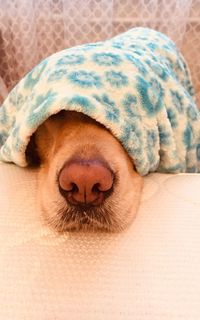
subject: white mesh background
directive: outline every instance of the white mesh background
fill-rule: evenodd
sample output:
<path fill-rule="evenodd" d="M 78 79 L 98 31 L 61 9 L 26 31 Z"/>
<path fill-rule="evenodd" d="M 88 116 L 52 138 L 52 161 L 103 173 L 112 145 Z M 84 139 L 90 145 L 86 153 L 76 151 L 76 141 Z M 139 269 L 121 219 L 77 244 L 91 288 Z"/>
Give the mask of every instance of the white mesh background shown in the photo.
<path fill-rule="evenodd" d="M 198 100 L 200 103 L 200 61 L 199 57 L 200 47 L 200 0 L 85 0 L 0 0 L 0 75 L 9 90 L 14 86 L 17 81 L 43 58 L 55 52 L 64 48 L 87 42 L 102 40 L 109 38 L 132 27 L 139 26 L 145 26 L 153 28 L 163 32 L 170 36 L 176 43 L 185 57 L 191 69 Z M 5 89 L 4 92 L 0 92 L 0 96 L 5 96 Z"/>

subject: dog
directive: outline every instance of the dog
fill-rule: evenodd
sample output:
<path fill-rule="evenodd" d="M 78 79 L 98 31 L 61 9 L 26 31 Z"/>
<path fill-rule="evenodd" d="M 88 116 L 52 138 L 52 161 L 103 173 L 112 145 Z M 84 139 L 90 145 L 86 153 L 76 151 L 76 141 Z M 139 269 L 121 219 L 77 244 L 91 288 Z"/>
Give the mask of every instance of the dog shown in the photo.
<path fill-rule="evenodd" d="M 38 181 L 38 195 L 40 204 L 45 218 L 49 225 L 61 232 L 69 230 L 99 230 L 116 232 L 125 229 L 132 221 L 137 211 L 139 204 L 143 182 L 143 178 L 135 171 L 133 162 L 118 140 L 101 124 L 84 114 L 72 111 L 61 111 L 44 122 L 38 129 L 32 138 L 26 152 L 29 164 L 32 165 L 40 165 Z"/>
<path fill-rule="evenodd" d="M 49 225 L 61 232 L 76 230 L 99 230 L 116 232 L 124 229 L 130 225 L 136 214 L 140 201 L 144 176 L 152 172 L 178 173 L 183 172 L 200 172 L 200 113 L 194 101 L 194 93 L 187 66 L 183 58 L 172 41 L 164 35 L 154 30 L 143 28 L 135 28 L 104 42 L 83 45 L 61 51 L 45 59 L 23 78 L 11 92 L 0 109 L 0 159 L 7 162 L 13 162 L 20 166 L 33 165 L 40 166 L 38 181 L 38 199 L 45 218 Z"/>

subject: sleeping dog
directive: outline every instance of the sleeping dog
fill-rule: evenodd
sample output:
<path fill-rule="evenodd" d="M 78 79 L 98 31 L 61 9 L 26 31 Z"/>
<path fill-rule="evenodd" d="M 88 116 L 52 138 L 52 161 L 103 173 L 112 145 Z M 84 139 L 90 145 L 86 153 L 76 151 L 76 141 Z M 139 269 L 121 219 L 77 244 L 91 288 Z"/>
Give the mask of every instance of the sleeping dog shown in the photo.
<path fill-rule="evenodd" d="M 20 166 L 33 165 L 40 166 L 38 182 L 38 196 L 41 207 L 47 222 L 59 231 L 86 229 L 116 231 L 122 230 L 130 224 L 134 217 L 139 204 L 142 187 L 143 176 L 154 171 L 171 173 L 188 172 L 200 172 L 200 114 L 193 98 L 194 94 L 188 69 L 184 60 L 172 41 L 162 34 L 153 30 L 141 28 L 135 28 L 110 40 L 92 44 L 88 44 L 61 51 L 44 60 L 22 79 L 9 95 L 0 109 L 0 160 L 13 162 Z"/>
<path fill-rule="evenodd" d="M 102 125 L 84 114 L 72 111 L 62 111 L 44 122 L 38 129 L 27 149 L 27 156 L 30 162 L 34 160 L 33 164 L 40 163 L 39 180 L 39 200 L 47 222 L 58 230 L 63 231 L 71 229 L 99 229 L 116 231 L 124 229 L 132 221 L 138 207 L 142 185 L 142 178 L 134 169 L 133 162 L 117 139 Z"/>

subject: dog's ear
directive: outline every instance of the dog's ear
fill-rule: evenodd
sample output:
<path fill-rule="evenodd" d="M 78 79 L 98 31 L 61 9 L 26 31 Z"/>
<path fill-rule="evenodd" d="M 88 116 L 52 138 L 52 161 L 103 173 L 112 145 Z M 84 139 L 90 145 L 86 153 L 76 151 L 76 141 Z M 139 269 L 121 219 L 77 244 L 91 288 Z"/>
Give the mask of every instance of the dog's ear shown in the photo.
<path fill-rule="evenodd" d="M 41 161 L 39 155 L 39 153 L 37 147 L 35 134 L 34 133 L 31 137 L 25 152 L 26 160 L 29 166 L 34 167 L 36 167 L 40 165 Z"/>

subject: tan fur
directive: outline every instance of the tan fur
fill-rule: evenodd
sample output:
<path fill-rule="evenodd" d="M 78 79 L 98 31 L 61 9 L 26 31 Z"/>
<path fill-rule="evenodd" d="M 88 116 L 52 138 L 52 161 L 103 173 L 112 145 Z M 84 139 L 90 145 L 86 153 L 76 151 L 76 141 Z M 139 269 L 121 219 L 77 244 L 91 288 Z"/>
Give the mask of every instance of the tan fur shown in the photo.
<path fill-rule="evenodd" d="M 109 131 L 95 121 L 80 113 L 74 112 L 64 111 L 52 117 L 45 122 L 38 129 L 35 136 L 38 152 L 41 159 L 41 167 L 39 173 L 38 198 L 45 217 L 48 223 L 59 231 L 86 229 L 99 229 L 113 231 L 117 231 L 122 230 L 131 223 L 136 213 L 139 203 L 142 186 L 142 179 L 134 169 L 133 163 L 121 145 Z M 117 177 L 113 193 L 105 201 L 101 208 L 96 208 L 91 218 L 87 217 L 87 223 L 83 224 L 79 216 L 74 213 L 73 219 L 71 221 L 67 219 L 69 206 L 63 197 L 59 194 L 57 179 L 58 173 L 66 161 L 73 156 L 78 156 L 89 159 L 91 157 L 98 157 L 105 160 Z"/>

